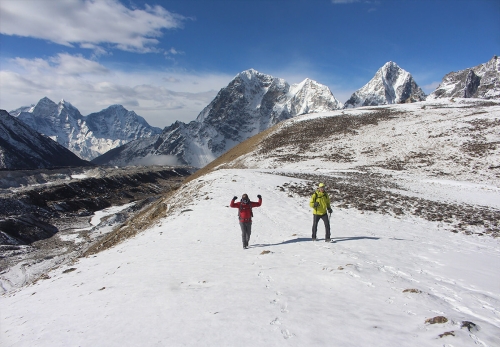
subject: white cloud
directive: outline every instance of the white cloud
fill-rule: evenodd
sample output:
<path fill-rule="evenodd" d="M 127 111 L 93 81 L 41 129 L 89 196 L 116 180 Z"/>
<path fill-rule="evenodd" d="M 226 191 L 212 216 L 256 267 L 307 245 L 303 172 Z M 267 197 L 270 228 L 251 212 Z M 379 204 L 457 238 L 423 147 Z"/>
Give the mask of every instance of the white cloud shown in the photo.
<path fill-rule="evenodd" d="M 360 0 L 331 0 L 333 4 L 346 4 L 351 3 L 360 2 Z"/>
<path fill-rule="evenodd" d="M 222 74 L 199 74 L 182 71 L 134 70 L 128 71 L 112 69 L 92 60 L 67 54 L 60 54 L 46 59 L 30 59 L 18 58 L 1 62 L 0 81 L 0 107 L 8 111 L 35 103 L 45 95 L 56 102 L 62 99 L 69 101 L 84 115 L 99 111 L 113 104 L 120 104 L 144 117 L 152 126 L 165 127 L 177 120 L 188 122 L 196 118 L 200 111 L 213 100 L 219 90 L 227 85 L 234 76 Z"/>
<path fill-rule="evenodd" d="M 158 38 L 162 35 L 162 30 L 180 28 L 187 18 L 170 12 L 160 6 L 152 6 L 146 5 L 144 9 L 129 9 L 116 0 L 66 0 L 62 1 L 50 0 L 1 0 L 0 5 L 0 33 L 7 35 L 14 35 L 42 39 L 67 46 L 79 45 L 84 48 L 106 45 L 121 50 L 139 52 L 150 52 L 157 51 Z"/>

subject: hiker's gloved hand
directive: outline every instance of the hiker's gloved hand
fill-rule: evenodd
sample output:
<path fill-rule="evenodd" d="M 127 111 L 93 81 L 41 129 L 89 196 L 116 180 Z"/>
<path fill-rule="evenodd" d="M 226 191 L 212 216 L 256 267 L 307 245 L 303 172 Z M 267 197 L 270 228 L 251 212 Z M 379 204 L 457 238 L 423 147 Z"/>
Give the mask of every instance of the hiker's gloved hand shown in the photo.
<path fill-rule="evenodd" d="M 319 203 L 317 202 L 316 201 L 313 205 L 315 208 L 319 206 Z"/>
<path fill-rule="evenodd" d="M 332 213 L 332 209 L 330 208 L 328 208 L 328 212 L 331 214 Z"/>
<path fill-rule="evenodd" d="M 258 199 L 262 199 L 262 197 L 259 193 L 259 195 L 257 195 Z"/>
<path fill-rule="evenodd" d="M 232 200 L 235 201 L 237 198 L 237 196 L 234 196 Z"/>

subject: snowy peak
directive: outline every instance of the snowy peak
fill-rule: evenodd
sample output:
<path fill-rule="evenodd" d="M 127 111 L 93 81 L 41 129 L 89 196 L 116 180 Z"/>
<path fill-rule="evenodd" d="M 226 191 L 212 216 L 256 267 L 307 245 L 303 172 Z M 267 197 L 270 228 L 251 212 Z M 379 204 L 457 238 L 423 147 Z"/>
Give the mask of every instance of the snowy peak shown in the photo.
<path fill-rule="evenodd" d="M 51 138 L 70 150 L 81 158 L 90 160 L 114 148 L 142 137 L 147 137 L 161 133 L 161 128 L 152 127 L 141 117 L 132 111 L 128 111 L 122 105 L 113 105 L 104 110 L 90 115 L 86 117 L 82 116 L 78 109 L 67 101 L 63 99 L 57 104 L 45 96 L 35 105 L 31 107 L 22 107 L 13 112 L 18 119 L 37 131 Z"/>
<path fill-rule="evenodd" d="M 28 169 L 47 168 L 65 166 L 86 166 L 90 164 L 86 161 L 82 160 L 66 148 L 51 139 L 40 134 L 24 123 L 3 110 L 0 110 L 0 168 L 7 169 Z M 55 104 L 46 103 L 52 109 Z"/>
<path fill-rule="evenodd" d="M 410 73 L 401 68 L 395 63 L 391 61 L 385 64 L 378 70 L 373 78 L 364 86 L 353 94 L 349 100 L 345 103 L 344 108 L 353 108 L 363 106 L 374 106 L 379 105 L 403 103 L 421 101 L 425 100 L 425 94 L 421 88 L 417 85 Z"/>
<path fill-rule="evenodd" d="M 22 112 L 18 115 L 18 119 L 40 133 L 50 137 L 65 147 L 70 149 L 70 140 L 75 128 L 79 127 L 79 124 L 83 117 L 78 110 L 69 103 L 62 100 L 57 104 L 45 96 L 32 108 L 27 111 Z"/>
<path fill-rule="evenodd" d="M 328 87 L 308 78 L 298 84 L 291 85 L 290 92 L 293 95 L 290 104 L 290 108 L 293 108 L 292 112 L 297 115 L 301 114 L 323 112 L 339 109 L 343 107 L 342 103 L 335 98 Z"/>
<path fill-rule="evenodd" d="M 456 72 L 451 72 L 446 75 L 436 90 L 429 95 L 427 99 L 432 100 L 440 98 L 460 97 L 467 98 L 473 98 L 496 99 L 500 98 L 500 59 L 495 55 L 491 60 L 486 63 L 477 66 Z"/>
<path fill-rule="evenodd" d="M 101 138 L 119 139 L 131 141 L 139 138 L 152 136 L 160 133 L 161 129 L 149 126 L 145 119 L 138 115 L 133 111 L 129 111 L 121 105 L 113 105 L 99 112 L 90 114 L 86 118 L 86 122 L 89 129 L 96 137 Z"/>

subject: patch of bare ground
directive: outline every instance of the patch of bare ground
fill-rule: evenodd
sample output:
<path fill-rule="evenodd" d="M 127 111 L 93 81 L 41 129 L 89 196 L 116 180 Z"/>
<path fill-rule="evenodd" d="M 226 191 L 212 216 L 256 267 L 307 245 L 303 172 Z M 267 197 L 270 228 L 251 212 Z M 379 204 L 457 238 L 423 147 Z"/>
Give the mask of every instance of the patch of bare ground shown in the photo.
<path fill-rule="evenodd" d="M 22 245 L 31 244 L 37 241 L 50 238 L 60 231 L 73 228 L 83 219 L 89 220 L 94 212 L 115 205 L 121 205 L 159 195 L 178 186 L 192 172 L 186 168 L 157 167 L 145 168 L 131 168 L 127 170 L 120 170 L 101 177 L 92 177 L 51 185 L 26 187 L 18 192 L 9 192 L 0 195 L 0 245 Z"/>
<path fill-rule="evenodd" d="M 318 182 L 322 182 L 327 185 L 332 205 L 338 208 L 354 208 L 361 211 L 367 211 L 384 214 L 389 214 L 395 217 L 410 215 L 441 223 L 448 226 L 451 232 L 480 235 L 489 235 L 493 237 L 500 237 L 500 210 L 490 207 L 440 202 L 409 196 L 391 191 L 399 188 L 390 178 L 379 174 L 367 173 L 340 173 L 335 177 L 313 174 L 301 174 L 281 173 L 282 175 L 307 180 L 307 184 L 291 183 L 277 188 L 308 199 L 313 193 Z"/>
<path fill-rule="evenodd" d="M 285 126 L 269 136 L 259 149 L 259 153 L 262 154 L 274 151 L 280 148 L 291 146 L 297 148 L 297 152 L 306 152 L 310 151 L 314 152 L 314 147 L 317 143 L 317 139 L 325 138 L 329 138 L 336 134 L 347 134 L 356 135 L 361 127 L 372 125 L 377 125 L 379 122 L 396 118 L 403 113 L 384 108 L 380 108 L 366 114 L 360 115 L 352 115 L 342 114 L 338 116 L 332 117 L 319 118 L 297 122 L 292 126 Z M 331 158 L 343 161 L 352 159 L 350 154 L 345 154 L 338 158 Z"/>

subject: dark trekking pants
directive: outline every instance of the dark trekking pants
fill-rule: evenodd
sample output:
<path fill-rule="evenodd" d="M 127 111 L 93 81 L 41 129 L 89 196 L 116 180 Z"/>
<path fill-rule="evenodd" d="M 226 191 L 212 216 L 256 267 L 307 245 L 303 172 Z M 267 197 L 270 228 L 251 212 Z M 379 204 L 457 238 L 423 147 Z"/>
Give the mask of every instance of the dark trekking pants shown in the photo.
<path fill-rule="evenodd" d="M 250 239 L 252 222 L 251 221 L 249 222 L 240 222 L 240 225 L 242 233 L 242 237 L 243 247 L 248 247 L 249 241 Z"/>
<path fill-rule="evenodd" d="M 329 219 L 327 214 L 321 215 L 319 215 L 313 214 L 312 239 L 316 239 L 317 231 L 317 227 L 320 219 L 322 219 L 325 225 L 325 237 L 326 239 L 330 239 L 330 226 Z"/>

